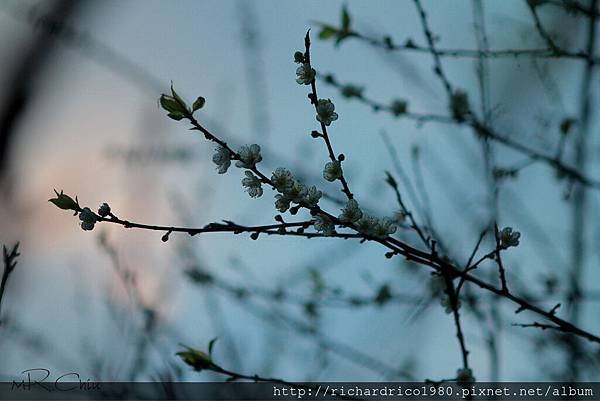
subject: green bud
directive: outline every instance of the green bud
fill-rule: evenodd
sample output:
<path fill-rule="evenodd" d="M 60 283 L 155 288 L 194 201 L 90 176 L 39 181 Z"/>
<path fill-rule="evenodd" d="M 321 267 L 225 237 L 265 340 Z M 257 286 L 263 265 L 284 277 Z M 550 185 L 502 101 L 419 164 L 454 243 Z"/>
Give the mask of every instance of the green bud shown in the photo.
<path fill-rule="evenodd" d="M 185 363 L 193 368 L 194 370 L 199 371 L 210 368 L 214 365 L 210 356 L 204 352 L 191 348 L 186 346 L 187 350 L 185 351 L 177 352 L 176 355 L 180 357 L 183 361 Z"/>
<path fill-rule="evenodd" d="M 182 107 L 177 101 L 174 97 L 162 94 L 160 98 L 160 104 L 162 108 L 170 113 L 183 113 L 181 112 L 186 110 L 182 108 Z"/>
<path fill-rule="evenodd" d="M 175 91 L 172 84 L 171 85 L 171 92 L 174 99 L 178 102 L 180 106 L 183 110 L 187 110 L 187 105 L 185 102 Z"/>
<path fill-rule="evenodd" d="M 49 202 L 51 202 L 59 208 L 65 210 L 79 210 L 79 204 L 69 196 L 63 193 L 63 190 L 59 194 L 55 189 L 54 191 L 56 194 L 56 198 L 49 199 Z"/>
<path fill-rule="evenodd" d="M 176 112 L 172 112 L 167 114 L 168 116 L 169 117 L 177 121 L 178 121 L 184 118 L 185 117 L 182 113 Z"/>
<path fill-rule="evenodd" d="M 196 111 L 200 109 L 204 106 L 205 102 L 205 98 L 200 96 L 196 100 L 193 104 L 192 109 L 194 111 Z"/>

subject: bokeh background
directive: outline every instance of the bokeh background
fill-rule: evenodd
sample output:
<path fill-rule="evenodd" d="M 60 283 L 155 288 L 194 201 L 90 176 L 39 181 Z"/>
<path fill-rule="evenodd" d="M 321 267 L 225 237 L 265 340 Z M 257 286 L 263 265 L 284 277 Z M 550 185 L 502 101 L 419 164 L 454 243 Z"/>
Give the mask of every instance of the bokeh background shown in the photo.
<path fill-rule="evenodd" d="M 20 240 L 22 257 L 7 286 L 0 329 L 0 375 L 9 380 L 29 368 L 44 367 L 56 372 L 76 371 L 95 380 L 215 380 L 218 376 L 190 371 L 175 355 L 182 343 L 202 349 L 216 336 L 215 358 L 223 366 L 239 372 L 275 376 L 293 380 L 422 380 L 454 377 L 461 361 L 452 318 L 430 294 L 429 273 L 396 258 L 389 260 L 377 245 L 330 239 L 324 240 L 219 234 L 193 237 L 173 234 L 167 243 L 161 241 L 162 234 L 99 224 L 92 232 L 82 232 L 77 219 L 47 203 L 55 188 L 77 196 L 81 204 L 94 208 L 106 201 L 121 218 L 152 224 L 200 226 L 225 219 L 248 225 L 269 224 L 276 213 L 269 190 L 261 199 L 250 199 L 241 186 L 239 169 L 218 176 L 211 160 L 214 147 L 182 123 L 167 119 L 156 99 L 172 85 L 190 102 L 201 94 L 208 100 L 198 119 L 232 145 L 261 144 L 265 168 L 286 167 L 334 197 L 341 195 L 336 185 L 326 182 L 320 175 L 327 156 L 324 145 L 308 135 L 317 126 L 305 87 L 295 83 L 294 51 L 302 50 L 305 31 L 313 29 L 313 63 L 318 71 L 364 87 L 365 94 L 386 103 L 395 98 L 407 99 L 410 111 L 448 115 L 448 98 L 433 72 L 430 53 L 389 52 L 349 38 L 340 47 L 318 39 L 319 22 L 338 25 L 343 4 L 349 8 L 354 29 L 376 37 L 389 35 L 400 44 L 408 38 L 426 44 L 414 4 L 409 1 L 101 1 L 0 1 L 0 112 L 3 142 L 1 179 L 0 242 L 9 245 Z M 405 175 L 428 207 L 433 225 L 455 258 L 466 262 L 480 233 L 494 215 L 500 226 L 511 226 L 523 233 L 521 245 L 505 254 L 510 286 L 549 308 L 564 300 L 573 257 L 572 186 L 544 163 L 527 164 L 514 179 L 503 180 L 494 210 L 481 142 L 468 127 L 454 124 L 424 123 L 375 111 L 354 99 L 344 99 L 336 89 L 319 82 L 320 97 L 331 98 L 340 116 L 330 131 L 335 150 L 346 154 L 345 173 L 361 205 L 379 215 L 392 215 L 398 208 L 394 194 L 385 183 L 385 171 Z M 488 60 L 486 81 L 491 125 L 519 142 L 552 154 L 560 139 L 560 123 L 567 118 L 579 119 L 585 61 L 520 57 Z M 475 377 L 480 380 L 541 380 L 573 377 L 569 363 L 574 350 L 556 333 L 511 326 L 534 321 L 535 316 L 514 313 L 515 307 L 472 290 L 482 313 L 465 310 L 465 334 Z M 490 48 L 544 48 L 525 1 L 429 1 L 423 2 L 440 48 L 477 49 L 474 9 L 482 7 Z M 580 302 L 580 326 L 599 333 L 598 311 L 598 191 L 589 190 L 585 216 L 582 280 L 587 297 Z M 560 44 L 576 50 L 585 48 L 587 19 L 553 4 L 540 8 L 541 19 Z M 476 58 L 443 58 L 443 66 L 454 85 L 467 91 L 475 112 L 482 110 Z M 598 348 L 584 346 L 576 379 L 598 378 Z M 528 162 L 524 155 L 494 144 L 492 164 L 506 168 Z M 597 177 L 596 100 L 593 96 L 587 174 Z M 396 295 L 392 300 L 374 301 L 384 288 Z M 351 305 L 335 300 L 362 297 L 367 305 Z M 480 274 L 494 282 L 496 272 L 491 264 Z M 399 237 L 417 243 L 413 235 L 399 230 Z M 568 163 L 573 149 L 568 136 L 565 156 Z M 336 202 L 323 201 L 325 209 L 338 210 Z M 414 197 L 406 196 L 409 207 L 415 209 Z M 561 308 L 557 313 L 568 318 L 570 310 Z M 482 249 L 494 247 L 487 239 Z"/>

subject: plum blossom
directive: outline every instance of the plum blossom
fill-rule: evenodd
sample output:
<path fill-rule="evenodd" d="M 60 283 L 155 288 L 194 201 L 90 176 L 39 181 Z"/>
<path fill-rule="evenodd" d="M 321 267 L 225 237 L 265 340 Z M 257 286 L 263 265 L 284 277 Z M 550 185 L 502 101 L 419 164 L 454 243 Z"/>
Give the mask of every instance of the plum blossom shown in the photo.
<path fill-rule="evenodd" d="M 216 150 L 212 158 L 213 163 L 217 164 L 217 170 L 220 175 L 226 173 L 231 164 L 231 156 L 229 150 L 221 146 L 219 146 Z"/>
<path fill-rule="evenodd" d="M 259 197 L 263 195 L 263 191 L 260 179 L 251 172 L 249 171 L 245 171 L 246 178 L 242 179 L 242 185 L 247 188 L 245 189 L 251 197 Z"/>
<path fill-rule="evenodd" d="M 361 218 L 363 214 L 359 206 L 358 202 L 354 199 L 350 199 L 342 210 L 342 212 L 339 216 L 340 221 L 348 223 L 353 223 L 357 222 Z"/>
<path fill-rule="evenodd" d="M 334 121 L 338 119 L 338 114 L 334 111 L 336 106 L 332 103 L 330 99 L 319 99 L 317 103 L 316 109 L 317 113 L 316 119 L 320 122 L 327 126 L 328 126 Z"/>
<path fill-rule="evenodd" d="M 240 160 L 236 162 L 236 166 L 240 168 L 254 168 L 256 164 L 262 161 L 262 157 L 260 153 L 261 149 L 259 145 L 255 144 L 250 145 L 246 145 L 241 147 L 239 151 Z"/>

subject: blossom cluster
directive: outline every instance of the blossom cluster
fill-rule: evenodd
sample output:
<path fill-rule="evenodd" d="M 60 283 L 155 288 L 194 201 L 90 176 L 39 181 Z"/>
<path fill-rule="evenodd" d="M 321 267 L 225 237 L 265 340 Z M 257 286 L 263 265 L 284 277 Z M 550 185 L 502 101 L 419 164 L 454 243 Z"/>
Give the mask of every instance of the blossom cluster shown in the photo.
<path fill-rule="evenodd" d="M 277 210 L 283 213 L 290 209 L 292 203 L 312 208 L 317 206 L 323 193 L 314 186 L 309 187 L 295 179 L 289 170 L 279 167 L 272 173 L 271 180 L 275 189 L 280 193 L 275 196 L 276 201 L 275 206 Z"/>
<path fill-rule="evenodd" d="M 271 175 L 270 182 L 278 193 L 275 197 L 275 207 L 278 211 L 283 213 L 289 210 L 293 205 L 311 208 L 317 207 L 323 193 L 315 186 L 308 186 L 295 179 L 291 172 L 285 168 L 279 167 Z M 386 217 L 378 218 L 364 214 L 355 199 L 350 199 L 342 209 L 338 219 L 341 224 L 351 226 L 364 234 L 378 238 L 384 238 L 396 232 L 397 228 L 394 220 Z M 249 169 L 253 169 L 262 159 L 259 145 L 244 146 L 238 151 L 239 159 L 236 163 L 236 167 Z M 263 195 L 262 180 L 251 171 L 247 170 L 242 180 L 242 184 L 251 197 L 259 197 Z M 316 230 L 326 235 L 331 235 L 335 233 L 335 222 L 325 214 L 316 214 L 313 220 L 313 225 Z M 213 157 L 213 162 L 217 165 L 217 169 L 220 174 L 226 173 L 231 164 L 231 152 L 223 147 L 218 147 Z M 324 178 L 329 181 L 334 181 L 342 176 L 341 161 L 327 162 L 323 172 Z"/>
<path fill-rule="evenodd" d="M 380 218 L 375 217 L 367 215 L 365 215 L 355 223 L 361 233 L 369 235 L 378 238 L 384 238 L 396 232 L 397 228 L 395 224 L 391 219 L 386 217 Z"/>
<path fill-rule="evenodd" d="M 271 181 L 276 190 L 280 193 L 275 196 L 276 201 L 275 206 L 277 210 L 283 213 L 290 209 L 292 203 L 303 206 L 313 208 L 317 206 L 319 201 L 323 193 L 314 186 L 308 187 L 294 179 L 293 175 L 285 168 L 278 168 L 272 174 Z M 342 209 L 338 219 L 342 224 L 352 226 L 365 234 L 379 238 L 384 238 L 396 231 L 396 227 L 393 221 L 388 218 L 383 218 L 379 219 L 371 216 L 365 215 L 360 208 L 358 202 L 354 199 L 350 199 Z M 335 227 L 336 223 L 328 216 L 324 214 L 317 214 L 313 220 L 313 225 L 316 230 L 326 235 L 333 235 L 335 232 Z"/>
<path fill-rule="evenodd" d="M 292 213 L 296 212 L 299 207 L 305 207 L 315 211 L 323 193 L 314 186 L 309 187 L 295 179 L 291 173 L 285 168 L 277 168 L 272 174 L 270 181 L 256 170 L 256 164 L 262 161 L 260 145 L 253 144 L 240 147 L 237 153 L 224 146 L 218 146 L 212 158 L 219 174 L 225 174 L 231 166 L 232 160 L 236 160 L 235 167 L 246 169 L 242 181 L 242 185 L 251 197 L 257 198 L 263 195 L 262 183 L 270 183 L 278 193 L 275 197 L 275 208 L 283 213 L 291 209 Z M 319 232 L 329 235 L 335 233 L 335 225 L 351 227 L 366 235 L 378 238 L 384 238 L 396 232 L 396 219 L 372 217 L 363 213 L 356 200 L 350 199 L 342 209 L 337 221 L 325 213 L 313 213 L 313 227 Z M 294 55 L 294 62 L 300 65 L 296 69 L 297 83 L 303 85 L 309 85 L 315 81 L 316 72 L 311 66 L 308 58 L 304 53 L 297 51 Z M 339 118 L 335 110 L 335 106 L 330 99 L 315 99 L 316 119 L 325 126 L 328 126 Z M 323 170 L 323 178 L 331 182 L 344 178 L 341 163 L 343 159 L 340 155 L 340 159 L 327 162 Z M 343 95 L 347 97 L 362 97 L 362 88 L 351 86 L 345 86 Z M 183 104 L 183 101 L 173 92 L 173 103 Z M 406 105 L 399 105 L 401 108 L 406 109 Z"/>
<path fill-rule="evenodd" d="M 317 206 L 322 194 L 315 186 L 308 187 L 296 180 L 288 170 L 280 167 L 273 172 L 271 178 L 271 182 L 273 186 L 279 193 L 276 197 L 275 208 L 281 212 L 287 211 L 293 203 L 311 208 Z M 242 146 L 238 152 L 239 158 L 235 165 L 239 168 L 246 168 L 245 176 L 242 180 L 242 184 L 251 197 L 259 197 L 263 195 L 263 191 L 262 186 L 263 180 L 251 171 L 262 159 L 260 151 L 260 146 L 256 144 L 246 146 Z M 223 147 L 218 147 L 213 157 L 213 162 L 217 165 L 217 169 L 220 174 L 226 173 L 231 164 L 231 152 Z"/>
<path fill-rule="evenodd" d="M 387 217 L 379 218 L 368 215 L 362 211 L 358 203 L 355 199 L 350 199 L 341 210 L 341 213 L 337 219 L 345 225 L 352 227 L 366 235 L 378 238 L 384 238 L 396 232 L 397 228 L 393 220 Z M 320 226 L 322 223 L 320 220 Z M 315 225 L 318 231 L 320 231 Z"/>
<path fill-rule="evenodd" d="M 255 144 L 242 146 L 237 153 L 238 159 L 235 164 L 235 167 L 249 169 L 245 173 L 245 178 L 242 179 L 242 184 L 251 197 L 259 197 L 263 195 L 262 180 L 249 170 L 255 168 L 256 164 L 262 161 L 261 149 L 259 145 Z M 219 146 L 215 151 L 215 153 L 212 158 L 213 163 L 216 164 L 218 173 L 222 174 L 226 173 L 231 165 L 232 156 L 232 152 L 223 146 Z"/>

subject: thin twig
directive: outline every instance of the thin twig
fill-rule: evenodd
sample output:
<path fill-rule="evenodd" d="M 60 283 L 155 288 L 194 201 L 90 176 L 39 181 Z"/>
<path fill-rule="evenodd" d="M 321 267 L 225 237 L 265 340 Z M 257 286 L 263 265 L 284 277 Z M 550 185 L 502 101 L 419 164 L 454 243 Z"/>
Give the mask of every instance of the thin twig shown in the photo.
<path fill-rule="evenodd" d="M 469 353 L 467 349 L 460 318 L 458 293 L 454 287 L 454 283 L 450 275 L 444 270 L 441 271 L 446 284 L 446 293 L 450 302 L 450 307 L 452 311 L 453 318 L 456 329 L 456 335 L 458 340 L 461 353 L 463 368 L 465 369 L 469 369 L 468 357 Z"/>
<path fill-rule="evenodd" d="M 313 232 L 305 232 L 301 230 L 312 226 L 312 221 L 293 222 L 253 226 L 243 226 L 227 220 L 223 223 L 211 223 L 203 227 L 188 227 L 157 225 L 144 224 L 121 219 L 112 213 L 106 218 L 96 215 L 97 221 L 120 225 L 126 228 L 131 228 L 165 232 L 162 240 L 166 242 L 169 238 L 169 235 L 174 232 L 186 233 L 192 236 L 209 233 L 228 232 L 236 234 L 245 233 L 273 235 L 279 235 L 298 236 L 308 238 L 321 237 L 325 237 L 325 234 Z M 363 236 L 357 234 L 341 233 L 333 233 L 330 237 L 349 239 L 350 238 L 363 238 Z M 289 231 L 286 229 L 296 229 L 296 231 Z M 82 212 L 81 208 L 78 212 Z"/>
<path fill-rule="evenodd" d="M 527 300 L 511 293 L 498 288 L 464 271 L 460 268 L 452 264 L 432 251 L 426 252 L 418 249 L 408 244 L 390 236 L 383 238 L 377 238 L 360 232 L 353 226 L 342 222 L 336 217 L 324 211 L 318 207 L 309 208 L 311 213 L 320 214 L 328 217 L 336 225 L 343 226 L 358 232 L 355 234 L 335 234 L 339 237 L 346 238 L 359 238 L 363 241 L 375 241 L 390 250 L 390 256 L 401 255 L 407 259 L 421 265 L 428 266 L 439 272 L 445 271 L 454 278 L 463 277 L 467 281 L 485 290 L 493 293 L 517 304 L 521 310 L 527 310 L 542 316 L 557 325 L 566 333 L 571 333 L 592 342 L 600 343 L 600 337 L 584 330 L 532 304 Z M 276 234 L 281 225 L 247 227 L 227 224 L 213 224 L 200 229 L 190 228 L 180 228 L 165 226 L 156 226 L 127 222 L 119 219 L 114 220 L 114 215 L 109 219 L 99 218 L 99 221 L 113 222 L 128 227 L 132 227 L 170 232 L 169 230 L 189 233 L 212 232 L 220 232 L 224 231 L 233 232 L 240 229 L 253 232 L 265 230 L 269 233 Z M 192 124 L 202 132 L 207 139 L 218 143 L 222 146 L 227 146 L 225 142 L 219 139 L 199 124 L 196 120 L 192 118 Z M 298 235 L 307 237 L 324 236 L 318 233 L 297 233 L 292 231 L 285 235 Z M 252 170 L 266 182 L 272 186 L 271 181 L 254 166 Z M 495 254 L 495 249 L 482 258 L 476 265 Z M 235 158 L 240 156 L 230 150 Z M 303 222 L 290 224 L 307 224 Z"/>
<path fill-rule="evenodd" d="M 564 58 L 575 60 L 580 60 L 596 64 L 600 62 L 600 59 L 589 53 L 582 51 L 568 51 L 559 47 L 553 48 L 549 46 L 545 48 L 502 49 L 471 49 L 449 48 L 440 48 L 436 50 L 439 57 L 450 58 L 483 58 L 492 60 L 496 59 L 515 58 L 551 59 Z M 403 43 L 395 43 L 390 36 L 381 36 L 381 39 L 361 33 L 355 30 L 344 32 L 345 37 L 349 39 L 352 38 L 367 43 L 372 46 L 388 51 L 408 52 L 419 53 L 431 53 L 430 45 L 420 45 L 410 38 Z M 335 29 L 340 33 L 340 29 L 327 24 L 315 21 L 316 25 Z M 585 12 L 583 8 L 581 9 L 585 14 L 589 14 L 589 11 Z"/>
<path fill-rule="evenodd" d="M 501 283 L 501 287 L 503 291 L 509 291 L 507 286 L 505 270 L 502 262 L 501 255 L 501 242 L 498 227 L 496 223 L 494 225 L 495 245 L 496 243 L 495 256 L 495 260 L 497 264 L 499 272 L 500 281 Z"/>
<path fill-rule="evenodd" d="M 342 162 L 344 158 L 336 157 L 328 133 L 326 124 L 320 121 L 321 131 L 321 135 L 326 145 L 329 157 L 332 162 Z M 310 30 L 306 33 L 305 40 L 305 47 L 304 60 L 307 65 L 312 68 L 310 53 L 310 47 L 311 43 L 310 38 Z M 316 113 L 319 98 L 317 94 L 316 79 L 313 78 L 310 84 L 311 89 L 311 93 L 309 96 L 311 102 L 314 106 Z M 342 169 L 342 172 L 339 179 L 343 188 L 342 190 L 346 195 L 348 199 L 353 199 L 353 195 L 350 189 Z"/>
<path fill-rule="evenodd" d="M 513 324 L 511 325 L 515 327 L 530 328 L 538 328 L 543 330 L 550 329 L 554 330 L 561 331 L 560 327 L 552 325 L 539 323 L 540 322 L 534 322 L 530 324 Z"/>
<path fill-rule="evenodd" d="M 16 267 L 17 263 L 17 259 L 20 255 L 19 251 L 18 253 L 19 242 L 17 242 L 10 251 L 4 244 L 3 247 L 3 265 L 4 265 L 2 277 L 0 284 L 0 318 L 1 316 L 1 308 L 2 302 L 5 292 L 7 282 L 9 277 Z"/>
<path fill-rule="evenodd" d="M 421 23 L 427 42 L 429 51 L 432 55 L 434 60 L 434 73 L 440 78 L 449 97 L 454 93 L 452 86 L 449 81 L 443 69 L 441 61 L 440 56 L 435 46 L 435 41 L 434 36 L 429 26 L 426 13 L 423 8 L 420 0 L 414 0 L 414 3 L 417 8 Z"/>
<path fill-rule="evenodd" d="M 531 165 L 534 162 L 543 162 L 552 168 L 562 176 L 580 184 L 595 190 L 600 190 L 600 180 L 588 176 L 565 163 L 562 159 L 562 153 L 549 155 L 513 139 L 508 134 L 500 132 L 481 121 L 472 115 L 463 121 L 458 121 L 449 116 L 437 114 L 430 114 L 410 112 L 399 114 L 395 114 L 393 107 L 389 104 L 383 103 L 367 97 L 364 95 L 353 97 L 362 103 L 371 107 L 375 111 L 383 111 L 389 113 L 398 117 L 416 121 L 419 123 L 434 122 L 446 124 L 465 125 L 469 126 L 473 129 L 473 133 L 482 138 L 489 139 L 524 155 L 528 157 L 527 166 Z M 325 79 L 326 83 L 335 87 L 341 91 L 344 85 L 340 84 L 334 79 Z"/>

